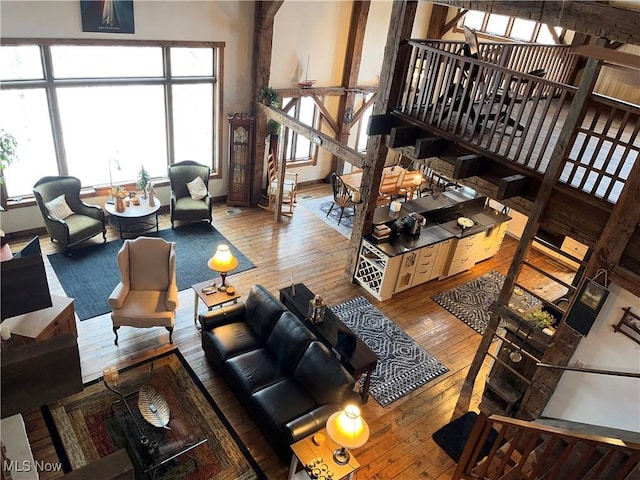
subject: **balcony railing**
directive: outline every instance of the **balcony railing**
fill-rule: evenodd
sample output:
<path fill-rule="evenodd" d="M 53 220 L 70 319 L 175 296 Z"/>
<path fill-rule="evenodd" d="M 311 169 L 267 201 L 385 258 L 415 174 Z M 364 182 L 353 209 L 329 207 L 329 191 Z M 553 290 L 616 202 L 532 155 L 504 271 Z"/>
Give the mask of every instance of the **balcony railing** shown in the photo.
<path fill-rule="evenodd" d="M 566 83 L 577 58 L 568 47 L 525 44 L 480 44 L 478 59 L 462 55 L 463 43 L 438 41 L 414 41 L 409 42 L 412 50 L 403 89 L 394 112 L 425 125 L 443 137 L 467 143 L 486 153 L 520 165 L 535 172 L 544 173 L 557 141 L 572 100 L 577 88 Z M 576 132 L 566 158 L 560 181 L 608 202 L 615 203 L 638 156 L 640 144 L 637 136 L 640 123 L 640 110 L 637 106 L 593 94 L 588 103 L 588 112 Z"/>

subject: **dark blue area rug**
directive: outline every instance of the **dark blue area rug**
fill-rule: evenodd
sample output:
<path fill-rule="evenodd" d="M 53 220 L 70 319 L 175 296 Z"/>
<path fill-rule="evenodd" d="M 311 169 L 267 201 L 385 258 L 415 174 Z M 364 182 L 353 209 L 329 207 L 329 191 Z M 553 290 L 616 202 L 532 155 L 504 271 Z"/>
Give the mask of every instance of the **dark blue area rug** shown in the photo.
<path fill-rule="evenodd" d="M 72 250 L 73 254 L 69 257 L 62 253 L 47 256 L 67 296 L 74 298 L 74 308 L 80 320 L 85 320 L 109 312 L 108 298 L 116 285 L 120 280 L 120 273 L 117 263 L 117 254 L 125 240 L 116 240 L 103 244 L 93 245 Z M 176 244 L 176 277 L 179 291 L 189 288 L 194 284 L 219 276 L 207 267 L 207 262 L 213 255 L 218 244 L 227 244 L 239 263 L 237 268 L 231 272 L 231 275 L 256 267 L 253 263 L 212 226 L 206 222 L 202 222 L 146 234 L 148 236 L 158 236 Z"/>

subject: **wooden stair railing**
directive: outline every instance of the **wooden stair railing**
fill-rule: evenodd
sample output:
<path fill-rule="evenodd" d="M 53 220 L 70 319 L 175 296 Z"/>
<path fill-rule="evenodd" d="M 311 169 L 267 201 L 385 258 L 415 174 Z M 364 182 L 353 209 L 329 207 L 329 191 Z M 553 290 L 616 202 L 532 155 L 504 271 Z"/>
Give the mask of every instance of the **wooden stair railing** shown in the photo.
<path fill-rule="evenodd" d="M 486 416 L 480 412 L 452 478 L 454 480 L 525 480 L 577 479 L 590 480 L 608 479 L 615 480 L 629 480 L 639 478 L 640 444 L 600 435 L 589 434 L 497 415 Z M 499 432 L 487 456 L 475 463 L 475 460 L 484 446 L 492 429 Z"/>

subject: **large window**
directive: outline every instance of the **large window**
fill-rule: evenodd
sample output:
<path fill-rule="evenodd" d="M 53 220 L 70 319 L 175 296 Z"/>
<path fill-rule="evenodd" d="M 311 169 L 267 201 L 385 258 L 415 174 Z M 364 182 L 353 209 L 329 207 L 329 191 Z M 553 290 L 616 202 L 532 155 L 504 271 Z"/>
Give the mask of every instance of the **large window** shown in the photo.
<path fill-rule="evenodd" d="M 284 150 L 285 160 L 289 163 L 299 163 L 312 161 L 314 157 L 316 146 L 307 138 L 288 129 L 285 129 L 284 136 Z M 312 97 L 299 97 L 297 98 L 283 98 L 282 104 L 285 111 L 291 116 L 308 126 L 319 130 L 319 113 L 316 104 Z"/>
<path fill-rule="evenodd" d="M 529 20 L 478 11 L 469 11 L 460 22 L 460 26 L 466 26 L 476 31 L 492 36 L 506 38 L 527 43 L 558 44 L 565 31 L 560 27 L 552 27 L 548 25 Z"/>
<path fill-rule="evenodd" d="M 72 175 L 80 178 L 83 187 L 107 186 L 111 175 L 114 183 L 134 182 L 142 165 L 154 178 L 165 178 L 168 164 L 187 159 L 209 165 L 214 173 L 219 171 L 220 92 L 217 77 L 222 61 L 222 44 L 173 43 L 169 46 L 158 42 L 130 45 L 61 45 L 52 41 L 36 45 L 10 44 L 6 40 L 0 48 L 0 127 L 17 138 L 18 161 L 3 171 L 8 198 L 27 196 L 38 179 L 47 175 Z"/>

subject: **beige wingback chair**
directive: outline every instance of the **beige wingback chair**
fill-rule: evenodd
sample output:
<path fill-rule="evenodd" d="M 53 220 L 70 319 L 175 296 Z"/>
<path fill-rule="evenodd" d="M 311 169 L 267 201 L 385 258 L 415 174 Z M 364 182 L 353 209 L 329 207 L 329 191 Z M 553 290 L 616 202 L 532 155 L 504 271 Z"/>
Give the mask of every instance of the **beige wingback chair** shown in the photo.
<path fill-rule="evenodd" d="M 115 335 L 114 344 L 118 344 L 118 330 L 122 325 L 143 328 L 163 326 L 169 331 L 169 339 L 171 344 L 176 311 L 178 304 L 178 291 L 176 281 L 176 244 L 160 238 L 140 237 L 134 240 L 126 240 L 118 253 L 117 259 L 121 274 L 121 281 L 114 289 L 108 300 L 112 311 L 113 330 Z"/>

